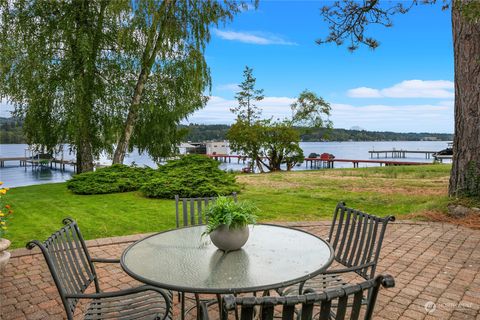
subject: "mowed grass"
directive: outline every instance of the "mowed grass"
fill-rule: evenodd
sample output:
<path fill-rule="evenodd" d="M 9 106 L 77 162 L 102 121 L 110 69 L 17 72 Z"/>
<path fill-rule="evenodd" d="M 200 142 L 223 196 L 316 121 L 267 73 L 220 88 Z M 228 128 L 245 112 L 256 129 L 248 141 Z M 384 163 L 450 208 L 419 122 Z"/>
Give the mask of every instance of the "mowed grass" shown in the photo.
<path fill-rule="evenodd" d="M 260 222 L 280 221 L 311 221 L 331 218 L 335 205 L 340 201 L 345 201 L 350 206 L 381 216 L 392 214 L 399 218 L 428 211 L 445 212 L 448 201 L 447 192 L 450 165 L 431 165 L 429 166 L 387 167 L 309 171 L 284 172 L 256 175 L 240 175 L 236 178 L 244 187 L 238 199 L 254 201 L 260 210 L 259 218 Z M 157 232 L 175 227 L 175 204 L 173 200 L 147 199 L 137 192 L 102 195 L 76 195 L 67 190 L 65 183 L 12 188 L 8 194 L 8 201 L 15 211 L 14 215 L 9 224 L 9 232 L 6 237 L 11 240 L 13 248 L 23 247 L 28 240 L 35 239 L 44 239 L 61 226 L 61 221 L 65 216 L 70 216 L 77 220 L 86 239 L 90 239 L 150 232 Z"/>

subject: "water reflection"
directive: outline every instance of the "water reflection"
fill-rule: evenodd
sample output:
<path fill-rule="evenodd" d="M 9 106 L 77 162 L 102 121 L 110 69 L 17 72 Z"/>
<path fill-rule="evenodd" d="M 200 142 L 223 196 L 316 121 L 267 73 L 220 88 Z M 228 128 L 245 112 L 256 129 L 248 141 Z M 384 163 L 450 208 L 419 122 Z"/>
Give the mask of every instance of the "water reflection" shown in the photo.
<path fill-rule="evenodd" d="M 243 249 L 227 252 L 218 249 L 210 256 L 209 269 L 209 276 L 206 280 L 206 284 L 209 286 L 222 288 L 240 286 L 244 285 L 246 283 L 251 283 L 250 274 L 250 260 L 248 252 Z"/>

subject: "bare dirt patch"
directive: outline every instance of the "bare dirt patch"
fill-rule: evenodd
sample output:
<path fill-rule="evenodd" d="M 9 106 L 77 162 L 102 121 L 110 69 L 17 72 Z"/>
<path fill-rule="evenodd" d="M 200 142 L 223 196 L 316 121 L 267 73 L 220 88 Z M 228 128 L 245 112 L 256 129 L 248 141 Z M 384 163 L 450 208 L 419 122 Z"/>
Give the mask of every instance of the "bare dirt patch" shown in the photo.
<path fill-rule="evenodd" d="M 448 193 L 448 189 L 446 186 L 442 188 L 431 188 L 409 187 L 383 186 L 380 186 L 378 187 L 352 187 L 347 189 L 348 191 L 355 192 L 374 192 L 382 194 L 398 194 L 418 196 L 446 196 Z"/>
<path fill-rule="evenodd" d="M 405 219 L 419 219 L 417 218 L 426 219 L 430 221 L 449 223 L 462 226 L 477 230 L 480 230 L 480 215 L 476 214 L 470 214 L 464 217 L 460 218 L 455 218 L 450 216 L 443 212 L 439 211 L 432 210 L 430 211 L 424 211 L 407 215 L 402 218 Z"/>

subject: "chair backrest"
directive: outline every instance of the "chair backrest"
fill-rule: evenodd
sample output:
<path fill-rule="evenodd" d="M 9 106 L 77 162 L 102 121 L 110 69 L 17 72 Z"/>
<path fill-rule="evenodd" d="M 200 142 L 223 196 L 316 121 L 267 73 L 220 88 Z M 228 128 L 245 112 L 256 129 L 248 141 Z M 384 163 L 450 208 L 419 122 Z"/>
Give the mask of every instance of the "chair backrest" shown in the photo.
<path fill-rule="evenodd" d="M 84 293 L 89 285 L 94 282 L 96 291 L 100 292 L 99 286 L 96 273 L 85 243 L 77 224 L 72 218 L 65 218 L 62 223 L 66 225 L 51 235 L 46 241 L 42 242 L 35 240 L 28 242 L 26 246 L 29 250 L 37 246 L 41 249 L 60 295 L 69 319 L 73 318 L 73 315 L 78 299 L 67 299 L 66 295 Z"/>
<path fill-rule="evenodd" d="M 218 197 L 211 197 L 189 198 L 181 198 L 177 195 L 175 196 L 176 208 L 176 228 L 197 225 L 201 225 L 206 223 L 205 215 L 204 213 L 205 209 L 210 203 L 215 202 Z M 232 195 L 235 202 L 237 202 L 237 195 L 235 191 Z"/>
<path fill-rule="evenodd" d="M 348 268 L 353 268 L 364 265 L 367 267 L 353 270 L 365 279 L 370 279 L 374 277 L 376 267 L 380 253 L 384 236 L 388 222 L 396 220 L 394 216 L 387 216 L 382 218 L 347 207 L 344 202 L 340 202 L 336 207 L 329 234 L 328 240 L 335 252 L 335 260 Z"/>
<path fill-rule="evenodd" d="M 314 319 L 318 320 L 345 319 L 357 320 L 362 318 L 366 320 L 372 319 L 374 309 L 379 289 L 381 285 L 387 288 L 394 287 L 395 283 L 393 277 L 389 275 L 380 275 L 375 278 L 358 284 L 353 284 L 342 287 L 334 288 L 330 288 L 322 292 L 318 293 L 311 290 L 303 295 L 293 296 L 240 297 L 236 297 L 232 295 L 228 295 L 223 298 L 222 305 L 222 320 L 232 318 L 231 314 L 240 312 L 240 320 L 253 320 L 258 315 L 258 319 L 263 320 L 272 320 L 280 314 L 282 320 L 292 320 L 296 319 L 307 320 Z M 366 304 L 362 304 L 362 299 L 364 291 L 372 291 Z M 208 316 L 205 312 L 201 317 L 208 318 Z"/>

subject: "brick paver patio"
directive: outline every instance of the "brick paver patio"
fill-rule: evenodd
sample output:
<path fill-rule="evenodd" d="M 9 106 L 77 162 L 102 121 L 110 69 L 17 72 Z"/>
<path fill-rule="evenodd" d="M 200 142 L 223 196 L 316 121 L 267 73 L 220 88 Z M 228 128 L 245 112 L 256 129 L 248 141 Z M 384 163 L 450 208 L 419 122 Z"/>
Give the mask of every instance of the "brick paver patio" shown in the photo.
<path fill-rule="evenodd" d="M 376 273 L 391 273 L 395 278 L 397 287 L 382 291 L 376 307 L 374 319 L 473 319 L 480 320 L 480 231 L 473 230 L 448 224 L 401 221 L 389 225 L 385 239 L 380 263 Z M 0 280 L 0 319 L 63 319 L 65 315 L 54 284 L 43 258 L 37 248 L 33 253 L 23 249 L 12 251 L 12 259 Z M 123 289 L 138 285 L 136 281 L 127 276 L 118 265 L 96 264 L 102 290 L 109 291 Z M 86 241 L 93 257 L 119 257 L 125 247 L 143 235 Z M 290 224 L 324 237 L 327 233 L 329 222 L 306 223 Z M 428 313 L 425 307 L 426 303 L 430 308 Z M 175 304 L 174 313 L 179 311 Z"/>

